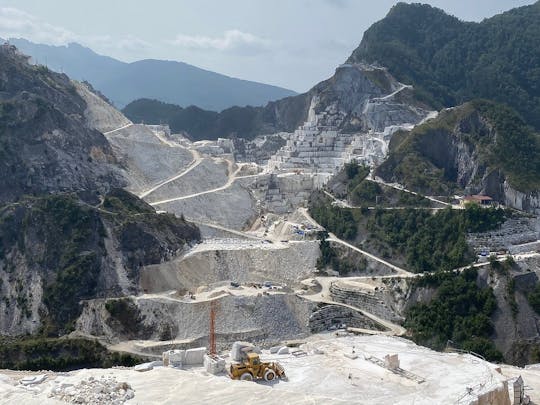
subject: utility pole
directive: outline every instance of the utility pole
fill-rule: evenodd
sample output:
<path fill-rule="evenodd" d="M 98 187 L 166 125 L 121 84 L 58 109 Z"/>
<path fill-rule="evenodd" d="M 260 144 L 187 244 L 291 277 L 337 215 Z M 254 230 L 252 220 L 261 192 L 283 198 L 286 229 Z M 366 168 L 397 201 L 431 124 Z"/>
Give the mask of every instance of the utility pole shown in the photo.
<path fill-rule="evenodd" d="M 216 307 L 216 303 L 213 299 L 210 303 L 210 323 L 209 328 L 210 326 L 209 337 L 209 354 L 213 356 L 217 355 L 216 343 L 215 334 L 215 325 Z"/>

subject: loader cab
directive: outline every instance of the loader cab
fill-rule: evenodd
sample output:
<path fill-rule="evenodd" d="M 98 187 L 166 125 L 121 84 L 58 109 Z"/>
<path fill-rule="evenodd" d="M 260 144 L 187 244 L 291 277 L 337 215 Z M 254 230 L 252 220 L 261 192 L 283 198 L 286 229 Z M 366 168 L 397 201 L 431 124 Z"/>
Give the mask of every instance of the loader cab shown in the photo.
<path fill-rule="evenodd" d="M 259 356 L 257 353 L 249 352 L 251 353 L 247 353 L 247 356 L 248 362 L 250 366 L 258 366 L 261 364 Z"/>

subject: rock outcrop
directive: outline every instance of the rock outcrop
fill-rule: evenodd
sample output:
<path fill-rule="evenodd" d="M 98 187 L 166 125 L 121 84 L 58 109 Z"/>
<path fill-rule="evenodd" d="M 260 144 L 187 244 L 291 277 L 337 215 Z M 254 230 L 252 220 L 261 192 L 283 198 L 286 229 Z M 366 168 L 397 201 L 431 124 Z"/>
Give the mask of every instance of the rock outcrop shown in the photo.
<path fill-rule="evenodd" d="M 492 285 L 497 304 L 497 308 L 492 317 L 493 327 L 493 333 L 492 338 L 496 346 L 504 356 L 505 362 L 522 366 L 537 361 L 535 352 L 540 351 L 540 315 L 535 312 L 529 304 L 527 297 L 539 281 L 538 273 L 539 263 L 538 258 L 533 258 L 515 264 L 508 274 L 497 270 L 479 272 L 478 283 L 484 286 Z"/>
<path fill-rule="evenodd" d="M 4 203 L 14 201 L 24 195 L 57 192 L 88 190 L 107 192 L 111 187 L 125 186 L 125 181 L 119 172 L 114 154 L 110 145 L 104 135 L 89 125 L 85 115 L 87 104 L 66 75 L 54 73 L 43 66 L 34 66 L 29 64 L 26 57 L 9 45 L 1 45 L 0 50 L 0 130 L 2 134 L 0 141 L 1 162 L 0 167 L 0 202 Z"/>
<path fill-rule="evenodd" d="M 376 169 L 376 174 L 388 181 L 404 184 L 408 188 L 429 195 L 438 195 L 459 192 L 470 194 L 485 194 L 506 205 L 519 209 L 533 212 L 540 209 L 540 201 L 538 191 L 540 187 L 540 143 L 538 135 L 531 132 L 520 118 L 507 108 L 483 101 L 475 101 L 458 107 L 442 111 L 437 118 L 417 127 L 409 133 L 400 132 L 391 141 L 388 159 Z"/>
<path fill-rule="evenodd" d="M 77 330 L 85 334 L 103 337 L 114 343 L 120 337 L 124 339 L 183 340 L 186 345 L 207 345 L 210 308 L 210 301 L 193 302 L 175 297 L 164 297 L 160 298 L 141 296 L 123 299 L 129 301 L 130 317 L 124 316 L 125 312 L 120 313 L 114 312 L 114 300 L 94 300 L 86 302 L 81 316 L 77 322 Z M 309 332 L 308 321 L 314 304 L 292 294 L 278 294 L 258 296 L 236 296 L 226 295 L 216 299 L 219 316 L 215 332 L 220 345 L 229 345 L 234 341 L 248 339 L 252 342 L 264 343 L 268 345 L 275 344 L 283 340 L 306 336 Z"/>
<path fill-rule="evenodd" d="M 225 137 L 252 139 L 259 135 L 275 134 L 280 132 L 291 133 L 310 119 L 310 109 L 319 115 L 319 123 L 321 127 L 333 128 L 345 133 L 367 132 L 371 129 L 380 132 L 390 125 L 409 123 L 413 124 L 419 122 L 431 108 L 416 98 L 410 86 L 404 86 L 396 80 L 382 67 L 364 64 L 344 64 L 336 69 L 335 74 L 330 78 L 318 84 L 306 93 L 271 102 L 264 107 L 235 107 L 216 113 L 205 111 L 192 106 L 166 119 L 174 132 L 183 133 L 195 140 Z M 163 120 L 174 106 L 152 103 L 150 108 L 156 111 L 156 122 Z"/>
<path fill-rule="evenodd" d="M 535 212 L 540 214 L 540 191 L 526 193 L 516 190 L 510 185 L 508 181 L 504 181 L 503 185 L 504 203 L 506 205 L 514 207 L 521 210 Z"/>
<path fill-rule="evenodd" d="M 0 290 L 0 335 L 16 336 L 37 333 L 53 336 L 69 332 L 80 311 L 79 301 L 98 297 L 117 296 L 137 291 L 140 267 L 169 261 L 189 244 L 200 239 L 199 229 L 182 219 L 166 214 L 157 214 L 151 206 L 120 188 L 127 185 L 126 168 L 121 166 L 113 148 L 102 132 L 117 126 L 131 125 L 129 121 L 86 86 L 73 82 L 65 75 L 52 72 L 43 66 L 28 64 L 28 58 L 7 44 L 0 46 L 0 204 Z"/>
<path fill-rule="evenodd" d="M 51 334 L 67 332 L 80 312 L 79 301 L 98 297 L 117 296 L 140 291 L 138 286 L 141 267 L 171 259 L 181 253 L 188 244 L 200 238 L 198 228 L 168 214 L 156 214 L 152 208 L 125 191 L 113 190 L 104 199 L 103 203 L 92 206 L 78 199 L 77 195 L 63 194 L 43 197 L 27 198 L 5 207 L 0 212 L 0 293 L 3 298 L 0 304 L 0 335 L 22 335 L 43 330 Z"/>
<path fill-rule="evenodd" d="M 103 133 L 104 132 L 112 131 L 125 126 L 131 124 L 130 120 L 126 118 L 123 114 L 110 105 L 110 103 L 100 95 L 87 83 L 72 82 L 78 93 L 84 100 L 86 104 L 85 115 L 86 120 L 89 126 Z"/>

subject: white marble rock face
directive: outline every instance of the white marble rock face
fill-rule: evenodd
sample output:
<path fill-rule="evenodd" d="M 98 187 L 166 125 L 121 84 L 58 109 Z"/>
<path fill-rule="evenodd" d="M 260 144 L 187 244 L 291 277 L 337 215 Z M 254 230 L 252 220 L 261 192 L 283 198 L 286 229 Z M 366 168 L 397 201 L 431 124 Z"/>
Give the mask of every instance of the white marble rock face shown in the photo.
<path fill-rule="evenodd" d="M 326 105 L 323 96 L 316 95 L 312 98 L 307 121 L 292 134 L 288 134 L 286 143 L 268 162 L 268 169 L 278 171 L 299 169 L 316 173 L 336 173 L 348 162 L 355 160 L 372 166 L 381 162 L 388 152 L 388 144 L 393 133 L 400 129 L 409 130 L 433 113 L 395 99 L 398 93 L 411 88 L 394 80 L 392 84 L 392 93 L 385 95 L 380 94 L 382 90 L 376 87 L 365 77 L 364 70 L 373 70 L 375 67 L 350 65 L 336 71 L 334 86 L 340 97 Z M 356 121 L 364 123 L 365 130 L 346 134 L 340 130 L 352 114 Z M 359 87 L 357 77 L 361 76 L 363 85 Z"/>

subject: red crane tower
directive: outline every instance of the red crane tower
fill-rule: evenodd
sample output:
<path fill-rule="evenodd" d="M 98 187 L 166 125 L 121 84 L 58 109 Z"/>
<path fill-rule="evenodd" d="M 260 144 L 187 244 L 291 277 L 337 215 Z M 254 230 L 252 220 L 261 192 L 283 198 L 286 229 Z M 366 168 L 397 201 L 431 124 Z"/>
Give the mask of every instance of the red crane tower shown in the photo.
<path fill-rule="evenodd" d="M 210 320 L 209 329 L 210 327 L 209 334 L 209 354 L 213 356 L 217 355 L 216 343 L 215 332 L 215 325 L 216 307 L 216 303 L 213 299 L 210 303 Z"/>

